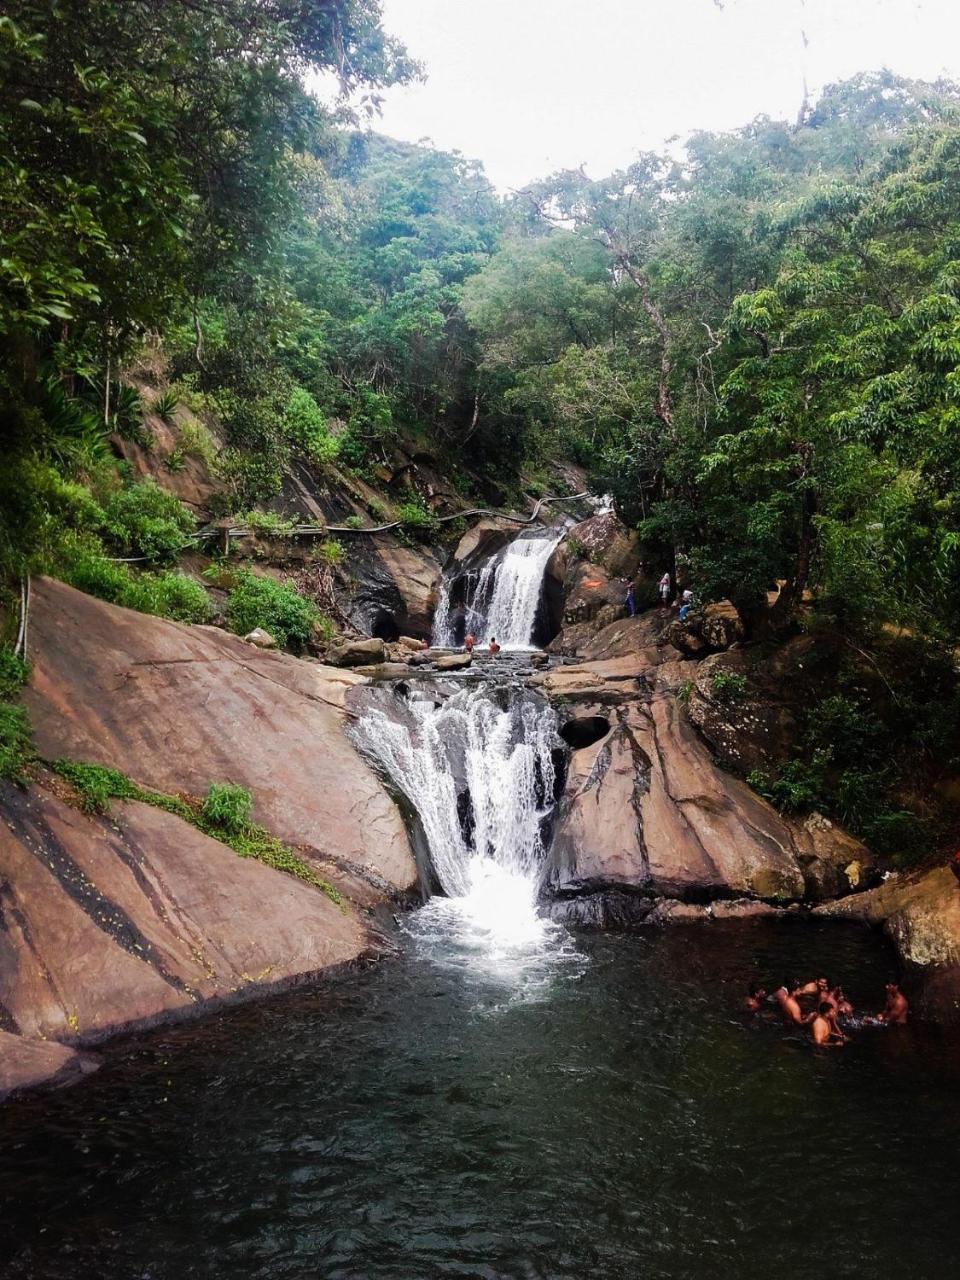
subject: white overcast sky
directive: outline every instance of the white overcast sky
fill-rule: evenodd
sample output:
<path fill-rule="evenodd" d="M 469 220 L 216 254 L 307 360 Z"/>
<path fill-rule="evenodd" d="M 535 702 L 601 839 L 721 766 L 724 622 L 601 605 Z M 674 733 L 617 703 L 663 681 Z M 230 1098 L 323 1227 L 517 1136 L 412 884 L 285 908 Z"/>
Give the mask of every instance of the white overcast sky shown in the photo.
<path fill-rule="evenodd" d="M 426 66 L 427 83 L 389 90 L 376 130 L 412 142 L 428 137 L 439 147 L 481 159 L 490 178 L 504 191 L 558 169 L 583 165 L 596 178 L 628 163 L 639 149 L 658 148 L 667 138 L 701 128 L 719 130 L 738 127 L 759 114 L 795 119 L 806 74 L 812 93 L 829 82 L 885 66 L 904 75 L 932 79 L 944 72 L 960 80 L 960 0 L 677 0 L 383 0 L 385 26 Z"/>

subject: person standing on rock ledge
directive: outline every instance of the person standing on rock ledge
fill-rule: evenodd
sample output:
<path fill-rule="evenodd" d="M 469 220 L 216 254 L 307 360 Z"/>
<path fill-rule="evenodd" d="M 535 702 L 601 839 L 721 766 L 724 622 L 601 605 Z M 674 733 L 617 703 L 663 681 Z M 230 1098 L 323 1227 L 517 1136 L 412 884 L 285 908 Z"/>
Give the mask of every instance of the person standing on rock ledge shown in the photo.
<path fill-rule="evenodd" d="M 633 618 L 636 614 L 636 605 L 633 584 L 628 582 L 625 600 L 625 605 L 627 609 L 629 617 Z"/>
<path fill-rule="evenodd" d="M 659 581 L 658 590 L 661 608 L 665 609 L 669 607 L 671 592 L 671 578 L 669 572 L 665 572 Z"/>

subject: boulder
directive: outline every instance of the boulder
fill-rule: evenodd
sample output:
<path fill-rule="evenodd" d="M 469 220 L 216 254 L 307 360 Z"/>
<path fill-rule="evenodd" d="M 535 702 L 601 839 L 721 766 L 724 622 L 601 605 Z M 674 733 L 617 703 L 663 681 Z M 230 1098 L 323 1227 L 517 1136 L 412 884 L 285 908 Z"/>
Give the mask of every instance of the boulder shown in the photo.
<path fill-rule="evenodd" d="M 468 667 L 472 664 L 472 654 L 469 653 L 455 654 L 446 654 L 437 658 L 435 662 L 436 671 L 448 671 L 464 669 Z"/>
<path fill-rule="evenodd" d="M 277 643 L 273 636 L 261 628 L 256 628 L 243 637 L 245 643 L 251 644 L 260 649 L 271 649 L 276 648 Z"/>
<path fill-rule="evenodd" d="M 401 635 L 397 642 L 398 646 L 403 649 L 415 652 L 420 652 L 423 648 L 423 641 L 415 637 Z"/>
<path fill-rule="evenodd" d="M 22 1091 L 45 1087 L 56 1087 L 72 1083 L 97 1068 L 99 1061 L 93 1054 L 79 1052 L 58 1042 L 25 1037 L 0 1030 L 0 1102 Z"/>
<path fill-rule="evenodd" d="M 693 664 L 664 660 L 663 650 L 562 667 L 531 678 L 531 683 L 577 706 L 577 722 L 597 724 L 599 734 L 566 735 L 570 741 L 590 742 L 571 754 L 546 880 L 552 892 L 562 898 L 617 889 L 686 901 L 737 897 L 781 903 L 846 893 L 874 873 L 874 860 L 860 843 L 824 819 L 804 823 L 781 815 L 743 782 L 720 769 L 686 717 L 676 696 Z"/>
<path fill-rule="evenodd" d="M 917 1013 L 934 1021 L 949 1024 L 960 1024 L 960 888 L 949 867 L 941 866 L 931 870 L 890 876 L 878 887 L 817 907 L 816 914 L 829 918 L 850 919 L 881 927 L 897 949 L 904 967 L 904 985 Z"/>
<path fill-rule="evenodd" d="M 376 636 L 366 639 L 348 641 L 328 651 L 327 660 L 330 665 L 337 667 L 355 667 L 387 661 L 387 647 L 384 641 Z"/>
<path fill-rule="evenodd" d="M 4 927 L 0 959 L 0 1003 L 7 1026 L 24 1036 L 92 1043 L 124 1029 L 183 1017 L 207 1005 L 232 1000 L 355 960 L 371 948 L 369 931 L 354 908 L 341 909 L 321 890 L 250 858 L 244 859 L 173 814 L 139 802 L 117 803 L 110 818 L 87 817 L 41 786 L 26 793 L 6 782 L 0 792 L 5 822 L 0 827 L 0 874 Z"/>
<path fill-rule="evenodd" d="M 110 605 L 45 578 L 36 582 L 31 613 L 32 681 L 24 693 L 39 752 L 48 759 L 63 757 L 120 768 L 140 783 L 165 792 L 203 794 L 212 781 L 228 781 L 247 787 L 253 795 L 253 818 L 286 842 L 300 846 L 329 880 L 342 875 L 348 892 L 355 881 L 382 894 L 405 894 L 417 884 L 415 863 L 401 814 L 347 736 L 346 695 L 363 677 L 277 652 L 262 651 L 219 629 L 178 624 Z"/>
<path fill-rule="evenodd" d="M 597 513 L 568 529 L 565 540 L 567 547 L 576 547 L 582 556 L 604 569 L 609 576 L 616 579 L 633 578 L 637 571 L 640 561 L 640 540 L 637 532 L 626 527 L 612 511 Z"/>

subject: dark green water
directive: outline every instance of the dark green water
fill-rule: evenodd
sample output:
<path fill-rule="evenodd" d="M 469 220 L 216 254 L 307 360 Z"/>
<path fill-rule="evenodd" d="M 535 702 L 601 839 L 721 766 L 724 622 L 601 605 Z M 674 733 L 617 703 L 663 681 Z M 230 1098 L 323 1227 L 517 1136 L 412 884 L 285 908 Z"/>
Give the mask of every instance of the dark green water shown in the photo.
<path fill-rule="evenodd" d="M 843 1050 L 817 1054 L 804 1037 L 737 1012 L 741 987 L 754 974 L 775 979 L 826 974 L 843 982 L 858 1005 L 878 1006 L 890 957 L 873 935 L 846 928 L 760 922 L 576 939 L 577 956 L 534 967 L 519 985 L 466 962 L 447 966 L 415 946 L 405 958 L 348 977 L 322 991 L 296 994 L 118 1045 L 103 1070 L 75 1089 L 14 1104 L 0 1112 L 0 1276 L 142 1280 L 178 1277 L 334 1278 L 503 1277 L 732 1277 L 738 1280 L 811 1277 L 948 1277 L 960 1270 L 957 1203 L 960 1118 L 956 1049 L 914 1029 L 865 1031 Z"/>

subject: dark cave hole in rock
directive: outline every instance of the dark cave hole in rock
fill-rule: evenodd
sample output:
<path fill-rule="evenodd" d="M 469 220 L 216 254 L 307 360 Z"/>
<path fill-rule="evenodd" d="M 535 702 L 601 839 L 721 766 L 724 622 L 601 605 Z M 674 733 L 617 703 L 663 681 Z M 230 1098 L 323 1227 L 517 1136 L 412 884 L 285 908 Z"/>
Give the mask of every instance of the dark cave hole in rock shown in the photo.
<path fill-rule="evenodd" d="M 559 730 L 560 737 L 575 750 L 581 749 L 592 745 L 601 740 L 610 731 L 610 724 L 607 718 L 600 716 L 589 716 L 569 720 Z"/>
<path fill-rule="evenodd" d="M 380 610 L 373 621 L 372 630 L 372 635 L 383 640 L 388 643 L 396 642 L 399 638 L 401 633 L 400 628 L 393 614 L 385 610 Z"/>

